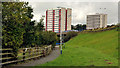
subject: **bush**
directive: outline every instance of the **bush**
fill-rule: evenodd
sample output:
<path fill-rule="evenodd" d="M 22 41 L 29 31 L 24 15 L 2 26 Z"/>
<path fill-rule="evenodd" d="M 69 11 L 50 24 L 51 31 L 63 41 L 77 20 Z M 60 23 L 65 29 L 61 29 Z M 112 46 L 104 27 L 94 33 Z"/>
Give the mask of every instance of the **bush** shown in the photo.
<path fill-rule="evenodd" d="M 41 40 L 43 45 L 52 45 L 54 47 L 55 46 L 58 39 L 57 35 L 56 34 L 56 33 L 50 31 L 46 31 L 42 33 L 42 40 Z"/>
<path fill-rule="evenodd" d="M 58 39 L 56 33 L 49 31 L 42 31 L 40 32 L 36 32 L 35 35 L 35 40 L 34 44 L 37 46 L 48 45 L 52 45 L 54 47 L 55 46 Z"/>
<path fill-rule="evenodd" d="M 64 42 L 66 42 L 72 38 L 73 37 L 77 36 L 78 32 L 72 31 L 70 32 L 68 32 L 64 38 Z"/>

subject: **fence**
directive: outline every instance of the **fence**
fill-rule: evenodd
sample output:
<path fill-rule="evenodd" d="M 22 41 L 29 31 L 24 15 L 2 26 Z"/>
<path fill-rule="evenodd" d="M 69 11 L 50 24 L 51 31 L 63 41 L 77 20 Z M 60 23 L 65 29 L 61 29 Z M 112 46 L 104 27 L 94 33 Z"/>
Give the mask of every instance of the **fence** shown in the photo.
<path fill-rule="evenodd" d="M 49 46 L 41 47 L 25 48 L 22 48 L 18 50 L 18 55 L 15 57 L 12 51 L 14 51 L 10 48 L 4 49 L 0 49 L 0 51 L 3 53 L 0 53 L 0 56 L 2 56 L 2 58 L 0 58 L 0 61 L 2 61 L 1 65 L 3 65 L 16 62 L 23 61 L 35 58 L 40 57 L 46 56 L 46 55 L 50 54 L 51 50 L 52 52 L 52 47 L 50 44 Z M 18 59 L 15 59 L 16 58 Z"/>

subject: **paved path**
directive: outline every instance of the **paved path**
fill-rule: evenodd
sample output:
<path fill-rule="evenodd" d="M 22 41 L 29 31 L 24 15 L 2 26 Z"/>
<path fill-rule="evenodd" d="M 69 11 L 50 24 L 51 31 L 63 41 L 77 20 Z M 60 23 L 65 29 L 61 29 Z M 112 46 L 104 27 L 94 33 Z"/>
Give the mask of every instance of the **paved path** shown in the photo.
<path fill-rule="evenodd" d="M 57 48 L 51 52 L 48 56 L 40 58 L 40 59 L 30 61 L 30 62 L 20 64 L 14 65 L 12 66 L 33 66 L 46 63 L 47 62 L 51 61 L 57 58 L 60 54 L 60 52 L 58 48 Z"/>

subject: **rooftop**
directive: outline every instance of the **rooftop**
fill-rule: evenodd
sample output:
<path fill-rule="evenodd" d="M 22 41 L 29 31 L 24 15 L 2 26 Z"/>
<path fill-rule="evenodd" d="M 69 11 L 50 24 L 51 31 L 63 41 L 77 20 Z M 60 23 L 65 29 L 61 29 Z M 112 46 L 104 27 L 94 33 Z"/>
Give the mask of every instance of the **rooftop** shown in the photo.
<path fill-rule="evenodd" d="M 91 15 L 106 15 L 108 14 L 101 13 L 98 13 L 94 14 L 88 14 Z"/>
<path fill-rule="evenodd" d="M 46 10 L 52 10 L 63 9 L 61 8 L 65 9 L 68 9 L 73 10 L 71 8 L 59 7 L 55 8 L 51 8 Z"/>

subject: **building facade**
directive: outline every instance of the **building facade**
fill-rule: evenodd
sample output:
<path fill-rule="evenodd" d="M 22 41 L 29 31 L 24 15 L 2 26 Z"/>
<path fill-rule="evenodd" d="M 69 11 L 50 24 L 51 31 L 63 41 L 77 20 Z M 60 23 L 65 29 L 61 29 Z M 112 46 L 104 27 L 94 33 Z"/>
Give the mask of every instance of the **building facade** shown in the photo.
<path fill-rule="evenodd" d="M 107 27 L 107 14 L 96 14 L 92 15 L 87 15 L 87 22 L 86 29 L 90 29 L 103 28 Z"/>
<path fill-rule="evenodd" d="M 59 8 L 55 8 L 46 10 L 46 23 L 45 30 L 48 31 L 58 32 L 63 31 L 71 30 L 71 15 L 72 9 L 68 8 L 67 9 L 62 7 L 57 7 Z"/>

